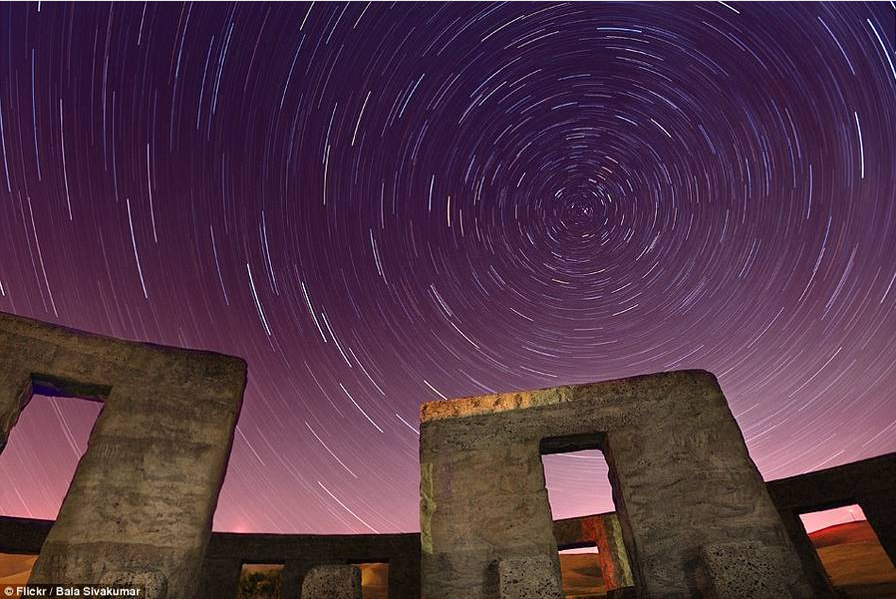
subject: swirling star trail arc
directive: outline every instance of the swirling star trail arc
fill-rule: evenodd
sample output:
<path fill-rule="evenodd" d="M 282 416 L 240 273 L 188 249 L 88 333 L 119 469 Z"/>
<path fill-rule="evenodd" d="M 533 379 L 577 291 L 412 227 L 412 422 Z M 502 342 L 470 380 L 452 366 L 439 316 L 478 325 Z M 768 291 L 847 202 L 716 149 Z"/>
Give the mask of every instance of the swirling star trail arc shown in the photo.
<path fill-rule="evenodd" d="M 438 4 L 41 4 L 3 6 L 0 48 L 0 309 L 109 335 L 241 355 L 250 363 L 248 389 L 214 525 L 225 530 L 360 532 L 417 529 L 419 403 L 439 398 L 607 379 L 669 369 L 704 368 L 716 372 L 763 476 L 776 478 L 896 450 L 896 169 L 896 81 L 893 4 Z M 99 407 L 83 401 L 38 398 L 28 407 L 0 463 L 0 513 L 54 517 L 68 481 L 58 473 L 76 462 Z M 591 476 L 574 475 L 582 460 L 557 457 L 559 509 L 584 513 L 610 508 Z"/>

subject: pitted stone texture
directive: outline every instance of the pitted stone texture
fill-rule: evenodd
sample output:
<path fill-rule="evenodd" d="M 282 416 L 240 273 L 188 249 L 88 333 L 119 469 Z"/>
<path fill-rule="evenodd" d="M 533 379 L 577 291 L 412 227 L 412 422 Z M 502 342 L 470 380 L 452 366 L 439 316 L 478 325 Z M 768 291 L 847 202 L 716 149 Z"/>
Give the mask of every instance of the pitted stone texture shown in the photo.
<path fill-rule="evenodd" d="M 283 564 L 282 577 L 282 597 L 294 599 L 300 596 L 303 580 L 309 570 L 316 566 L 384 562 L 388 562 L 388 579 L 389 599 L 420 599 L 420 558 L 419 535 L 415 533 L 319 535 L 297 534 L 222 533 L 213 533 L 207 549 L 200 594 L 194 599 L 218 599 L 236 596 L 241 563 Z M 2 538 L 2 519 L 0 519 L 0 538 Z"/>
<path fill-rule="evenodd" d="M 592 544 L 598 548 L 597 558 L 604 584 L 608 593 L 616 589 L 634 587 L 634 582 L 631 567 L 624 544 L 622 531 L 618 516 L 613 512 L 559 520 L 554 522 L 554 533 L 559 549 L 583 547 Z"/>
<path fill-rule="evenodd" d="M 560 573 L 557 564 L 547 557 L 548 556 L 538 556 L 502 559 L 498 563 L 499 591 L 501 599 L 563 599 L 560 581 Z"/>
<path fill-rule="evenodd" d="M 600 448 L 608 461 L 621 534 L 630 553 L 631 576 L 640 597 L 694 597 L 704 590 L 696 583 L 702 546 L 734 540 L 755 541 L 780 549 L 780 567 L 787 571 L 787 588 L 800 599 L 813 597 L 795 553 L 714 375 L 704 371 L 679 371 L 613 381 L 423 404 L 421 411 L 421 541 L 424 599 L 494 599 L 498 597 L 497 576 L 490 569 L 498 560 L 523 556 L 556 556 L 557 549 L 540 454 Z"/>
<path fill-rule="evenodd" d="M 167 599 L 194 599 L 218 496 L 224 477 L 246 380 L 246 363 L 241 359 L 217 354 L 114 339 L 0 313 L 0 450 L 33 393 L 88 399 L 104 403 L 55 522 L 49 531 L 30 576 L 30 583 L 82 584 L 98 582 L 107 572 L 139 573 L 158 572 L 167 583 Z"/>
<path fill-rule="evenodd" d="M 162 573 L 157 571 L 150 571 L 128 572 L 116 571 L 118 572 L 108 572 L 101 577 L 99 584 L 102 585 L 136 587 L 142 588 L 146 599 L 167 599 L 167 581 Z"/>
<path fill-rule="evenodd" d="M 306 574 L 302 586 L 301 599 L 362 599 L 361 575 L 359 567 L 348 565 L 329 565 L 312 567 Z"/>
<path fill-rule="evenodd" d="M 757 542 L 732 542 L 712 544 L 704 547 L 701 553 L 701 560 L 707 580 L 706 594 L 714 599 L 784 599 L 792 597 L 787 584 L 787 571 L 782 565 L 780 552 Z"/>

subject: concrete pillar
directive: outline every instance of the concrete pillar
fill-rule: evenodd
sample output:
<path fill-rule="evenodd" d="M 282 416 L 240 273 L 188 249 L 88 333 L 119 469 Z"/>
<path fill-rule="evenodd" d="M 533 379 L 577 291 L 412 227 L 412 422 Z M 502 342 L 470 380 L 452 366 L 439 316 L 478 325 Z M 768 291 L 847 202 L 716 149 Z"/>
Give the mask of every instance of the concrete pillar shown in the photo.
<path fill-rule="evenodd" d="M 880 543 L 893 565 L 896 566 L 896 506 L 896 499 L 891 495 L 874 495 L 861 498 L 859 504 L 869 523 L 873 529 Z"/>
<path fill-rule="evenodd" d="M 499 598 L 504 599 L 564 599 L 560 578 L 560 573 L 555 567 L 555 562 L 544 555 L 503 559 L 498 560 Z"/>
<path fill-rule="evenodd" d="M 301 599 L 362 599 L 361 575 L 359 567 L 351 565 L 328 565 L 312 567 L 306 574 L 303 581 Z"/>
<path fill-rule="evenodd" d="M 7 442 L 9 434 L 18 420 L 20 414 L 30 400 L 32 395 L 30 375 L 27 371 L 15 368 L 11 358 L 4 352 L 4 348 L 0 348 L 0 454 L 2 454 Z"/>
<path fill-rule="evenodd" d="M 588 519 L 587 525 L 593 527 L 591 534 L 598 549 L 598 560 L 605 585 L 608 591 L 628 587 L 634 587 L 634 580 L 624 544 L 621 527 L 618 517 L 615 513 L 611 513 Z"/>
<path fill-rule="evenodd" d="M 808 583 L 813 590 L 816 597 L 827 599 L 836 596 L 828 577 L 798 513 L 791 509 L 778 510 L 782 523 L 801 562 L 802 567 Z"/>
<path fill-rule="evenodd" d="M 421 434 L 421 534 L 423 599 L 491 599 L 499 597 L 498 560 L 543 555 L 550 559 L 559 585 L 560 569 L 538 440 L 508 440 L 499 447 L 478 448 L 471 444 L 460 451 L 442 451 L 440 435 Z"/>
<path fill-rule="evenodd" d="M 197 599 L 234 599 L 237 595 L 242 569 L 242 561 L 235 558 L 206 558 L 203 563 L 202 579 L 197 594 Z"/>
<path fill-rule="evenodd" d="M 195 599 L 217 499 L 223 480 L 246 379 L 245 361 L 217 354 L 115 340 L 0 313 L 0 425 L 4 439 L 19 410 L 28 381 L 20 377 L 28 372 L 34 387 L 46 388 L 61 396 L 85 397 L 105 403 L 51 531 L 47 536 L 30 577 L 30 583 L 82 584 L 99 582 L 106 574 L 117 580 L 141 580 L 169 599 Z"/>
<path fill-rule="evenodd" d="M 238 410 L 223 403 L 200 402 L 182 389 L 160 385 L 132 387 L 115 387 L 96 423 L 86 451 L 32 573 L 30 583 L 96 581 L 105 569 L 140 572 L 147 568 L 157 569 L 166 577 L 169 598 L 193 599 L 220 486 L 225 472 Z M 171 410 L 160 409 L 160 395 L 166 402 Z"/>

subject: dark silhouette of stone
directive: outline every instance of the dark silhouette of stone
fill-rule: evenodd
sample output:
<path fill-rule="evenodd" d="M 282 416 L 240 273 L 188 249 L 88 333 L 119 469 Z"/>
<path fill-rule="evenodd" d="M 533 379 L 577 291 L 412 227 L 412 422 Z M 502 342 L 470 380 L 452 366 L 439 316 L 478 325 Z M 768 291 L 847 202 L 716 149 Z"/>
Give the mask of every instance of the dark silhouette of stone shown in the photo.
<path fill-rule="evenodd" d="M 835 597 L 834 593 L 824 569 L 800 519 L 800 514 L 856 504 L 860 506 L 891 562 L 896 566 L 896 452 L 881 456 L 792 477 L 769 482 L 768 489 L 792 542 L 798 553 L 807 577 L 817 597 Z"/>
<path fill-rule="evenodd" d="M 300 534 L 268 534 L 214 533 L 208 546 L 199 597 L 206 599 L 235 596 L 241 569 L 244 563 L 284 564 L 282 583 L 283 597 L 297 597 L 308 570 L 319 565 L 345 565 L 363 563 L 387 562 L 389 566 L 388 576 L 389 598 L 394 599 L 418 599 L 420 586 L 419 534 L 304 535 Z"/>

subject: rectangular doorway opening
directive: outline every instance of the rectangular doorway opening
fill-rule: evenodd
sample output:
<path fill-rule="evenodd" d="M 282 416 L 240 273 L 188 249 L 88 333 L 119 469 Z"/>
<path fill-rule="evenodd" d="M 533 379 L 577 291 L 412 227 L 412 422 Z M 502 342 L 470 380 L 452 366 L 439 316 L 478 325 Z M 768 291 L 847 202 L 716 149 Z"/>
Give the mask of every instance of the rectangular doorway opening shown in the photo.
<path fill-rule="evenodd" d="M 603 435 L 593 434 L 542 439 L 540 446 L 546 488 L 557 541 L 563 588 L 566 598 L 604 597 L 609 590 L 631 585 L 629 581 L 619 579 L 620 568 L 616 565 L 622 559 L 627 565 L 627 555 L 608 556 L 599 554 L 598 535 L 604 543 L 608 536 L 616 534 L 619 526 L 606 528 L 607 519 L 602 514 L 612 514 L 615 510 L 608 465 L 602 451 Z M 622 541 L 618 539 L 617 547 L 621 549 Z"/>
<path fill-rule="evenodd" d="M 875 533 L 858 505 L 854 504 L 826 510 L 804 513 L 800 517 L 826 574 L 837 591 L 846 597 L 896 597 L 896 570 L 881 545 Z"/>
<path fill-rule="evenodd" d="M 389 574 L 389 564 L 385 561 L 373 561 L 369 562 L 361 562 L 352 564 L 359 568 L 361 573 L 362 593 L 362 599 L 388 599 L 389 595 L 389 588 L 388 584 Z"/>
<path fill-rule="evenodd" d="M 0 480 L 5 481 L 0 487 L 0 514 L 28 518 L 55 520 L 74 477 L 77 466 L 87 448 L 89 437 L 104 404 L 94 400 L 44 394 L 35 386 L 35 391 L 10 432 L 6 446 L 0 454 Z"/>
<path fill-rule="evenodd" d="M 282 577 L 284 564 L 267 564 L 243 563 L 241 570 L 238 588 L 237 599 L 280 599 L 282 595 Z"/>

